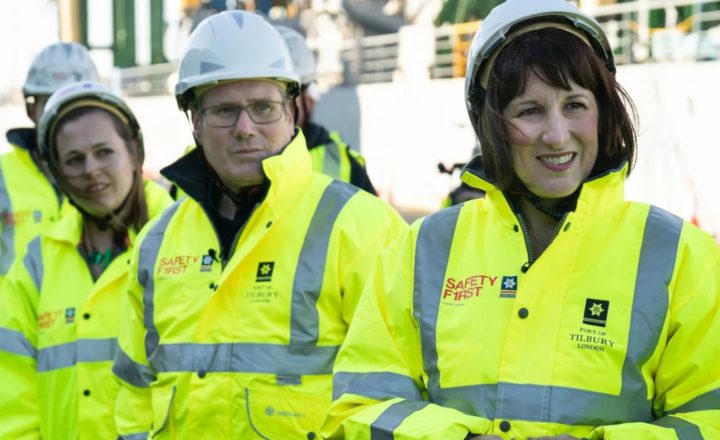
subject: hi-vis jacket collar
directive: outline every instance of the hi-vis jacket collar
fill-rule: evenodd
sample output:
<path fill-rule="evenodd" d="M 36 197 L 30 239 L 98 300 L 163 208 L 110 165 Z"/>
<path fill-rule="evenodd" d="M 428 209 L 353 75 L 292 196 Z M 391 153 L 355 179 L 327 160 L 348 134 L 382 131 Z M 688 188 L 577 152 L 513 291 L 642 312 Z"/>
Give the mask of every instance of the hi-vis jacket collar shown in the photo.
<path fill-rule="evenodd" d="M 24 150 L 30 150 L 36 148 L 36 130 L 33 128 L 14 128 L 7 131 L 6 136 L 7 141 L 15 146 Z"/>
<path fill-rule="evenodd" d="M 623 161 L 617 168 L 609 170 L 602 174 L 590 177 L 583 183 L 575 212 L 581 215 L 587 215 L 600 212 L 611 206 L 624 201 L 624 181 L 627 175 L 628 167 L 627 161 Z M 486 192 L 488 198 L 504 218 L 514 221 L 515 216 L 503 192 L 488 179 L 483 169 L 480 156 L 476 156 L 465 166 L 461 178 L 463 182 L 472 187 L 481 189 Z"/>
<path fill-rule="evenodd" d="M 264 160 L 262 164 L 265 175 L 271 183 L 266 199 L 275 214 L 284 207 L 274 206 L 272 201 L 278 199 L 273 195 L 279 192 L 286 194 L 290 194 L 303 191 L 303 184 L 312 173 L 312 160 L 307 148 L 305 138 L 301 130 L 296 129 L 296 133 L 287 146 L 279 153 Z M 199 148 L 195 148 L 175 162 L 161 170 L 161 174 L 174 183 L 191 198 L 207 208 L 209 189 L 212 179 L 212 175 Z"/>

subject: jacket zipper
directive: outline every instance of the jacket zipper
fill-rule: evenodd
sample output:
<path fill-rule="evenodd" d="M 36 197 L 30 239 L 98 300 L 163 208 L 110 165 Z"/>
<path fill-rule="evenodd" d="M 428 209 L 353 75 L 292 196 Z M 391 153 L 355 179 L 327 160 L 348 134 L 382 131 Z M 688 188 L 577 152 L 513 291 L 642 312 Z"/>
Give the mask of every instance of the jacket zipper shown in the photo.
<path fill-rule="evenodd" d="M 250 213 L 247 219 L 238 231 L 235 236 L 232 243 L 230 248 L 228 251 L 234 250 L 241 235 L 245 228 L 252 218 L 260 203 L 256 203 Z M 224 270 L 228 262 L 231 256 L 228 252 L 228 258 L 225 258 L 225 253 L 221 251 L 222 259 L 222 269 Z"/>
<path fill-rule="evenodd" d="M 226 266 L 229 259 L 224 257 L 225 253 L 222 251 L 224 250 L 220 239 L 220 235 L 208 211 L 202 203 L 198 203 L 205 214 L 215 234 L 217 244 L 220 252 L 221 261 L 221 273 Z M 230 250 L 234 249 L 238 241 L 240 236 L 251 219 L 256 210 L 260 203 L 256 203 L 253 208 L 245 223 L 241 227 L 235 236 L 231 246 Z"/>
<path fill-rule="evenodd" d="M 529 238 L 529 230 L 526 224 L 522 215 L 518 212 L 515 214 L 521 229 L 526 247 L 528 255 L 528 264 L 531 265 L 536 261 L 535 251 Z M 549 246 L 554 240 L 557 236 L 562 228 L 569 213 L 570 212 L 565 212 L 562 217 L 557 223 L 552 234 Z"/>

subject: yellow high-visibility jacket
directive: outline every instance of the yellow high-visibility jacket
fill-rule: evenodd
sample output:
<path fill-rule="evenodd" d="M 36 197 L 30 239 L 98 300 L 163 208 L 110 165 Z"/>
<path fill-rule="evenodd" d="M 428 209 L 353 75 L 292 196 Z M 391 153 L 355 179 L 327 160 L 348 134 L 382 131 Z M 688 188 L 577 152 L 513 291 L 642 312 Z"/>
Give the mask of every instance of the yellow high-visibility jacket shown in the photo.
<path fill-rule="evenodd" d="M 308 140 L 308 145 L 313 165 L 313 170 L 345 182 L 351 183 L 360 188 L 374 194 L 374 189 L 365 170 L 365 159 L 356 151 L 350 148 L 337 131 L 328 131 L 320 125 L 310 122 L 304 129 L 304 134 L 314 140 Z M 356 162 L 356 171 L 359 175 L 353 176 L 353 162 Z"/>
<path fill-rule="evenodd" d="M 382 248 L 408 227 L 393 209 L 379 199 L 348 184 L 312 172 L 310 157 L 300 131 L 282 153 L 264 160 L 262 166 L 270 183 L 268 192 L 236 236 L 227 261 L 220 258 L 220 242 L 208 217 L 192 190 L 149 227 L 145 228 L 131 262 L 128 323 L 118 340 L 120 349 L 113 370 L 122 382 L 116 410 L 116 422 L 122 438 L 188 439 L 315 438 L 331 402 L 331 370 L 369 271 Z"/>
<path fill-rule="evenodd" d="M 12 150 L 0 156 L 0 286 L 16 255 L 23 254 L 28 243 L 43 230 L 45 226 L 61 218 L 61 206 L 63 213 L 75 210 L 70 205 L 63 202 L 63 198 L 53 187 L 48 179 L 33 161 L 26 145 L 21 145 L 23 141 L 34 142 L 30 137 L 34 136 L 34 129 L 14 129 L 7 133 Z"/>
<path fill-rule="evenodd" d="M 623 201 L 624 168 L 584 182 L 575 210 L 562 219 L 553 242 L 532 265 L 522 220 L 512 210 L 504 195 L 477 173 L 465 172 L 464 182 L 487 191 L 487 197 L 446 209 L 415 223 L 409 232 L 382 256 L 360 302 L 334 370 L 334 401 L 322 432 L 330 438 L 463 439 L 469 434 L 490 435 L 517 439 L 565 434 L 592 439 L 720 439 L 720 250 L 708 234 L 657 207 Z"/>
<path fill-rule="evenodd" d="M 113 416 L 117 385 L 111 371 L 118 329 L 125 324 L 119 312 L 127 280 L 129 251 L 116 257 L 95 283 L 84 259 L 77 249 L 82 239 L 82 216 L 77 210 L 73 210 L 29 243 L 26 253 L 14 263 L 0 292 L 0 439 L 24 439 L 113 439 L 117 437 Z M 173 202 L 166 190 L 151 182 L 146 182 L 146 200 L 150 215 L 156 215 Z"/>

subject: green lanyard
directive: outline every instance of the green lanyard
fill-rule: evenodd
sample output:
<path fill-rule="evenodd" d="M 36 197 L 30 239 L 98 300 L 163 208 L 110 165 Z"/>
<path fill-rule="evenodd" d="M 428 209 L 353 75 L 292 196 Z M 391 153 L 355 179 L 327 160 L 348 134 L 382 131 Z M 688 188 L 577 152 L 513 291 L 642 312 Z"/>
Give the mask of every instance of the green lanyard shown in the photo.
<path fill-rule="evenodd" d="M 103 271 L 108 267 L 111 261 L 112 257 L 112 250 L 113 249 L 109 248 L 103 252 L 92 252 L 87 255 L 87 260 L 90 264 L 99 265 L 101 262 Z"/>

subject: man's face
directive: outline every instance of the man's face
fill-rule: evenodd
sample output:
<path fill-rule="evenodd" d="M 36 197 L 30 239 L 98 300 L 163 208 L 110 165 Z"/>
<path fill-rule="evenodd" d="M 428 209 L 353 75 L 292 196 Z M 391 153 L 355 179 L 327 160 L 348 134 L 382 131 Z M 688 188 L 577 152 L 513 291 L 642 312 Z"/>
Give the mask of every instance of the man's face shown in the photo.
<path fill-rule="evenodd" d="M 290 141 L 294 133 L 293 119 L 283 92 L 279 85 L 268 81 L 252 80 L 246 80 L 221 84 L 208 90 L 200 97 L 199 108 L 193 112 L 192 117 L 195 134 L 210 165 L 229 188 L 236 191 L 243 187 L 261 184 L 265 178 L 261 164 L 263 160 L 280 152 Z"/>

